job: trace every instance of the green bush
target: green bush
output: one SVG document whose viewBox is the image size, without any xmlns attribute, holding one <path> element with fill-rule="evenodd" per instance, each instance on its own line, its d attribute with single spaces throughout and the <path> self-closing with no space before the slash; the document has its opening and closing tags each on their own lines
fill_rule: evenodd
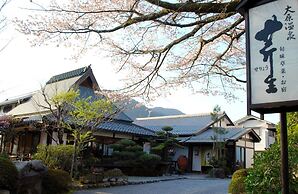
<svg viewBox="0 0 298 194">
<path fill-rule="evenodd" d="M 73 145 L 39 145 L 37 148 L 37 152 L 33 156 L 34 159 L 38 160 L 42 160 L 44 164 L 50 168 L 55 169 L 61 169 L 66 171 L 70 171 L 72 156 L 74 149 Z"/>
<path fill-rule="evenodd" d="M 115 168 L 110 170 L 104 171 L 104 178 L 108 178 L 119 177 L 125 177 L 125 176 L 121 170 L 117 168 Z"/>
<path fill-rule="evenodd" d="M 229 193 L 234 194 L 244 194 L 245 192 L 245 180 L 247 176 L 248 172 L 248 170 L 246 169 L 241 169 L 236 171 L 235 171 L 232 177 L 231 184 L 230 182 L 229 189 Z"/>
<path fill-rule="evenodd" d="M 236 171 L 235 171 L 232 176 L 232 179 L 235 179 L 245 177 L 248 175 L 248 170 L 250 169 L 241 169 Z"/>
<path fill-rule="evenodd" d="M 111 146 L 113 149 L 114 150 L 112 155 L 114 160 L 114 163 L 120 166 L 132 167 L 137 165 L 138 159 L 141 155 L 146 154 L 142 151 L 142 147 L 136 144 L 137 143 L 133 141 L 128 139 L 123 139 L 112 145 Z"/>
<path fill-rule="evenodd" d="M 161 160 L 161 157 L 159 155 L 153 154 L 146 154 L 148 153 L 145 154 L 140 156 L 139 159 L 139 160 L 141 164 L 144 168 L 155 168 L 157 164 L 159 164 Z"/>
<path fill-rule="evenodd" d="M 255 155 L 254 160 L 254 164 L 253 169 L 249 170 L 248 175 L 245 181 L 246 189 L 247 193 L 258 194 L 256 193 L 269 194 L 276 194 L 281 192 L 280 166 L 281 166 L 280 148 L 279 144 L 275 143 L 267 150 L 261 153 Z M 298 171 L 298 150 L 297 141 L 295 145 L 289 141 L 289 179 L 290 193 L 298 193 L 298 177 L 296 176 Z"/>
<path fill-rule="evenodd" d="M 2 189 L 6 189 L 12 191 L 14 191 L 16 188 L 17 182 L 18 172 L 15 166 L 12 161 L 5 157 L 0 157 L 0 188 Z"/>
<path fill-rule="evenodd" d="M 45 194 L 60 194 L 65 193 L 69 191 L 71 187 L 71 178 L 68 172 L 58 169 L 49 169 L 48 174 L 43 178 L 42 185 L 43 189 L 42 193 Z"/>
</svg>

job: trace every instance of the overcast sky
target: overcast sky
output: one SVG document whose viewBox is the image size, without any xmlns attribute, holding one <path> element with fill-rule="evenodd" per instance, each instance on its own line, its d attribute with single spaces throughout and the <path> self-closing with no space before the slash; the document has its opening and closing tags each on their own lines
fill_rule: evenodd
<svg viewBox="0 0 298 194">
<path fill-rule="evenodd" d="M 51 46 L 36 47 L 32 47 L 25 36 L 14 30 L 13 25 L 9 25 L 0 35 L 0 46 L 10 41 L 9 45 L 0 53 L 1 74 L 0 79 L 0 101 L 4 100 L 8 98 L 40 89 L 40 86 L 44 84 L 51 76 L 85 66 L 92 64 L 92 68 L 96 78 L 100 86 L 105 89 L 112 89 L 117 87 L 121 82 L 122 75 L 116 73 L 109 59 L 102 56 L 97 53 L 90 53 L 84 56 L 77 61 L 72 60 L 73 52 L 71 48 L 67 48 Z M 246 95 L 240 96 L 240 100 L 233 102 L 227 102 L 223 97 L 213 96 L 206 96 L 199 94 L 194 94 L 188 89 L 177 88 L 177 90 L 172 91 L 172 95 L 160 98 L 150 103 L 149 106 L 157 106 L 169 108 L 175 108 L 180 110 L 185 113 L 192 114 L 196 113 L 211 112 L 215 105 L 219 105 L 228 115 L 234 121 L 246 115 Z M 24 13 L 20 8 L 26 6 L 30 0 L 13 0 L 7 7 L 5 11 L 9 19 L 19 15 Z M 264 118 L 273 122 L 278 122 L 278 114 L 265 116 Z"/>
</svg>

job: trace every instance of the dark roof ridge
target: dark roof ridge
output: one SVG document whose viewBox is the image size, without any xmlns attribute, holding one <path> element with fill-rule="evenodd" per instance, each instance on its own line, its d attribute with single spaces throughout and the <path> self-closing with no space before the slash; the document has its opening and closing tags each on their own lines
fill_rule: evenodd
<svg viewBox="0 0 298 194">
<path fill-rule="evenodd" d="M 49 84 L 53 83 L 67 79 L 82 75 L 90 68 L 90 64 L 89 66 L 82 67 L 77 69 L 62 73 L 51 77 L 49 81 L 45 84 Z"/>
</svg>

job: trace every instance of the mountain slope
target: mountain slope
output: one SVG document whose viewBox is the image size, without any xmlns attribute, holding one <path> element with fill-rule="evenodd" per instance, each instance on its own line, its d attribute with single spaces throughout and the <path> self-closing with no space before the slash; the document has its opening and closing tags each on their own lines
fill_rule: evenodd
<svg viewBox="0 0 298 194">
<path fill-rule="evenodd" d="M 171 108 L 156 107 L 150 108 L 147 107 L 141 103 L 133 99 L 127 104 L 127 105 L 124 111 L 131 119 L 135 120 L 136 118 L 151 117 L 163 116 L 174 115 L 178 115 L 185 114 L 179 110 Z"/>
</svg>

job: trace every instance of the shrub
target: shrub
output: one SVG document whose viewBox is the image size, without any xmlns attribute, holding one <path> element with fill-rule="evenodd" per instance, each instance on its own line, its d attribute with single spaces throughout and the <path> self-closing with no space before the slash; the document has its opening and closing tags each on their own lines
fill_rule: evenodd
<svg viewBox="0 0 298 194">
<path fill-rule="evenodd" d="M 226 176 L 225 170 L 222 168 L 212 168 L 209 172 L 209 176 L 217 178 L 225 178 Z"/>
<path fill-rule="evenodd" d="M 50 168 L 55 169 L 61 169 L 67 171 L 69 171 L 71 166 L 72 154 L 74 153 L 74 149 L 73 145 L 48 145 L 50 146 L 44 145 L 39 145 L 37 148 L 37 152 L 38 153 L 34 154 L 33 158 L 38 160 L 42 160 L 44 164 Z"/>
<path fill-rule="evenodd" d="M 231 184 L 230 182 L 229 189 L 229 193 L 234 194 L 240 194 L 245 193 L 245 180 L 248 173 L 247 171 L 249 170 L 245 169 L 241 169 L 236 171 L 235 171 L 232 177 Z"/>
<path fill-rule="evenodd" d="M 248 169 L 241 169 L 236 171 L 235 171 L 232 176 L 232 179 L 238 179 L 236 178 L 246 177 L 248 174 Z"/>
<path fill-rule="evenodd" d="M 139 158 L 140 162 L 142 166 L 142 167 L 147 168 L 151 168 L 151 169 L 156 167 L 156 165 L 160 163 L 161 159 L 162 158 L 158 155 L 154 154 L 143 154 L 145 155 L 141 155 Z"/>
<path fill-rule="evenodd" d="M 68 172 L 58 169 L 49 169 L 48 173 L 43 179 L 42 183 L 43 191 L 42 193 L 45 194 L 61 194 L 69 191 L 70 190 L 71 178 Z"/>
<path fill-rule="evenodd" d="M 115 169 L 108 170 L 104 172 L 104 178 L 108 178 L 119 177 L 125 177 L 125 176 L 121 170 L 117 168 L 113 168 Z"/>
<path fill-rule="evenodd" d="M 160 162 L 161 161 L 161 157 L 155 154 L 148 154 L 144 152 L 143 151 L 141 146 L 137 145 L 134 141 L 126 139 L 123 139 L 111 146 L 114 150 L 113 155 L 114 164 L 119 166 L 124 173 L 130 175 L 151 176 L 161 173 L 155 171 L 157 171 L 157 166 Z"/>
<path fill-rule="evenodd" d="M 18 174 L 18 172 L 15 166 L 12 161 L 5 157 L 0 157 L 0 188 L 3 189 L 7 189 L 11 191 L 12 191 L 16 189 Z"/>
<path fill-rule="evenodd" d="M 281 190 L 280 167 L 281 165 L 280 148 L 279 144 L 275 143 L 267 150 L 259 154 L 255 155 L 254 160 L 254 164 L 253 169 L 249 170 L 248 175 L 245 181 L 246 191 L 251 193 L 276 194 L 280 192 Z M 298 145 L 294 144 L 289 141 L 289 179 L 290 193 L 298 193 L 298 179 L 295 174 L 298 172 Z"/>
</svg>

